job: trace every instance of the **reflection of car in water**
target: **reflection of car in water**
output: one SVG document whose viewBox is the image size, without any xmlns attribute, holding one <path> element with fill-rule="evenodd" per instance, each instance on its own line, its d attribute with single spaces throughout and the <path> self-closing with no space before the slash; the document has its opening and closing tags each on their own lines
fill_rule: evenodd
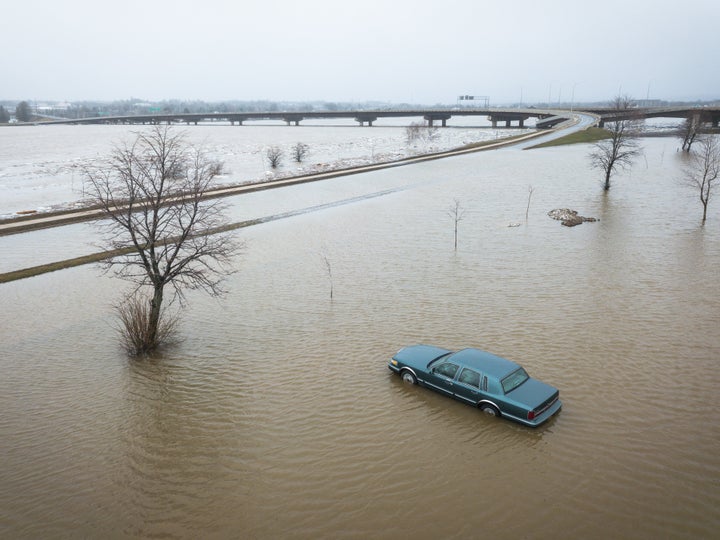
<svg viewBox="0 0 720 540">
<path fill-rule="evenodd" d="M 521 366 L 511 361 L 481 350 L 470 348 L 456 352 L 428 345 L 416 345 L 403 348 L 395 354 L 388 365 L 391 370 L 399 374 L 405 382 L 422 385 L 476 406 L 489 415 L 507 417 L 523 424 L 535 427 L 546 421 L 561 409 L 562 404 L 559 398 L 559 390 L 538 380 L 531 378 Z"/>
</svg>

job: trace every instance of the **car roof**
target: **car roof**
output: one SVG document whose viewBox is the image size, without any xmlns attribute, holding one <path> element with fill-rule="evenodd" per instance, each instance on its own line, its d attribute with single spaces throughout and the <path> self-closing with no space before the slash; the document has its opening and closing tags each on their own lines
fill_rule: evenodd
<svg viewBox="0 0 720 540">
<path fill-rule="evenodd" d="M 482 350 L 472 348 L 468 348 L 457 352 L 451 358 L 458 361 L 467 367 L 474 368 L 488 375 L 501 378 L 519 368 L 519 364 L 512 361 Z"/>
</svg>

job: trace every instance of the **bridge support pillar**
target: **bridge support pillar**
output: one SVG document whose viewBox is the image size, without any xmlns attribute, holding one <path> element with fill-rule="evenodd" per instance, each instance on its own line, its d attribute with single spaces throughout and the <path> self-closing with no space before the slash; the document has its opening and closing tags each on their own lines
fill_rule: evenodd
<svg viewBox="0 0 720 540">
<path fill-rule="evenodd" d="M 288 115 L 283 118 L 287 125 L 289 126 L 294 123 L 295 126 L 299 126 L 299 122 L 304 119 L 303 118 L 303 117 L 299 115 Z"/>
<path fill-rule="evenodd" d="M 513 126 L 513 122 L 518 122 L 518 127 L 523 128 L 524 126 L 524 121 L 531 117 L 522 113 L 508 112 L 499 112 L 488 116 L 488 120 L 491 121 L 493 128 L 497 128 L 499 122 L 504 122 L 507 129 Z"/>
<path fill-rule="evenodd" d="M 424 116 L 424 118 L 428 123 L 428 127 L 433 127 L 435 121 L 441 121 L 441 127 L 447 127 L 447 120 L 451 118 L 451 114 L 441 113 L 433 113 Z"/>
<path fill-rule="evenodd" d="M 368 115 L 363 115 L 355 118 L 355 122 L 356 121 L 361 125 L 359 126 L 364 126 L 366 121 L 368 126 L 368 127 L 372 127 L 373 123 L 373 122 L 377 120 L 377 117 Z"/>
</svg>

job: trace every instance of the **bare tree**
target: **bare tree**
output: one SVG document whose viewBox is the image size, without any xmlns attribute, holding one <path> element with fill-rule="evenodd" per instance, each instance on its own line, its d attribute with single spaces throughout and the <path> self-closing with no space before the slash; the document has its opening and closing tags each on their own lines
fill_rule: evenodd
<svg viewBox="0 0 720 540">
<path fill-rule="evenodd" d="M 425 129 L 424 134 L 425 142 L 430 143 L 435 142 L 440 136 L 440 132 L 438 127 L 428 125 Z"/>
<path fill-rule="evenodd" d="M 440 134 L 437 127 L 427 125 L 422 122 L 414 122 L 407 126 L 405 131 L 407 144 L 412 145 L 416 143 L 428 144 L 437 140 Z"/>
<path fill-rule="evenodd" d="M 131 145 L 118 146 L 103 166 L 84 170 L 94 202 L 105 214 L 105 240 L 107 247 L 123 254 L 106 261 L 107 269 L 113 269 L 118 276 L 135 284 L 135 294 L 145 287 L 151 288 L 149 310 L 135 309 L 134 314 L 141 319 L 132 324 L 142 330 L 143 338 L 133 346 L 131 352 L 138 354 L 154 349 L 160 344 L 165 334 L 160 324 L 166 284 L 173 286 L 173 298 L 184 302 L 184 289 L 200 289 L 216 296 L 224 292 L 220 285 L 223 278 L 233 272 L 230 263 L 240 246 L 224 228 L 228 225 L 223 212 L 224 206 L 219 199 L 205 199 L 205 195 L 222 169 L 221 164 L 208 158 L 203 152 L 190 146 L 181 133 L 176 133 L 168 126 L 154 126 L 148 133 L 139 133 Z"/>
<path fill-rule="evenodd" d="M 603 187 L 606 192 L 611 188 L 611 178 L 616 169 L 629 167 L 632 163 L 633 159 L 642 152 L 636 139 L 637 127 L 638 120 L 631 117 L 632 100 L 626 96 L 616 96 L 611 105 L 616 119 L 607 122 L 605 128 L 608 134 L 608 138 L 602 140 L 594 145 L 594 149 L 590 155 L 591 165 L 603 171 L 604 175 L 604 182 Z"/>
<path fill-rule="evenodd" d="M 457 252 L 458 238 L 458 223 L 464 218 L 465 211 L 462 207 L 460 201 L 457 199 L 453 199 L 453 204 L 448 211 L 448 215 L 453 218 L 454 224 L 454 248 Z"/>
<path fill-rule="evenodd" d="M 293 146 L 291 151 L 293 159 L 297 163 L 302 163 L 308 153 L 309 147 L 306 143 L 299 142 Z"/>
<path fill-rule="evenodd" d="M 528 187 L 528 199 L 526 211 L 526 223 L 527 225 L 530 205 L 532 195 L 534 191 L 534 189 L 531 185 L 529 186 Z"/>
<path fill-rule="evenodd" d="M 706 136 L 698 139 L 697 145 L 698 151 L 690 156 L 690 160 L 685 172 L 685 183 L 692 188 L 698 193 L 703 209 L 702 223 L 705 223 L 707 214 L 707 206 L 713 192 L 717 185 L 720 174 L 720 145 L 717 138 L 712 136 Z"/>
<path fill-rule="evenodd" d="M 275 169 L 279 167 L 282 161 L 283 153 L 282 149 L 276 146 L 271 146 L 266 151 L 266 157 L 271 168 Z"/>
<path fill-rule="evenodd" d="M 410 145 L 414 144 L 421 136 L 421 129 L 423 128 L 423 124 L 419 122 L 413 122 L 407 126 L 405 130 L 406 140 L 407 144 Z"/>
<path fill-rule="evenodd" d="M 681 125 L 678 131 L 678 135 L 682 140 L 682 150 L 686 152 L 690 152 L 691 147 L 697 136 L 699 131 L 700 123 L 699 115 L 694 114 L 688 117 Z"/>
<path fill-rule="evenodd" d="M 333 281 L 332 270 L 330 262 L 326 255 L 322 255 L 324 261 L 330 285 L 330 298 L 332 301 L 333 297 Z"/>
</svg>

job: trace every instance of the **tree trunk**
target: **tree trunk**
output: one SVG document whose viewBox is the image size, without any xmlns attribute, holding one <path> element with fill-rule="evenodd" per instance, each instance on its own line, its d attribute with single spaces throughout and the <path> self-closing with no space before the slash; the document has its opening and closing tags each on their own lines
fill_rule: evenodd
<svg viewBox="0 0 720 540">
<path fill-rule="evenodd" d="M 151 307 L 150 316 L 148 322 L 148 338 L 147 347 L 150 349 L 154 348 L 157 344 L 158 332 L 158 328 L 160 320 L 161 308 L 163 297 L 163 285 L 156 284 L 154 287 L 154 295 L 151 301 Z"/>
<path fill-rule="evenodd" d="M 606 172 L 604 187 L 605 192 L 606 191 L 609 191 L 610 187 L 610 184 L 611 172 L 609 168 Z"/>
</svg>

